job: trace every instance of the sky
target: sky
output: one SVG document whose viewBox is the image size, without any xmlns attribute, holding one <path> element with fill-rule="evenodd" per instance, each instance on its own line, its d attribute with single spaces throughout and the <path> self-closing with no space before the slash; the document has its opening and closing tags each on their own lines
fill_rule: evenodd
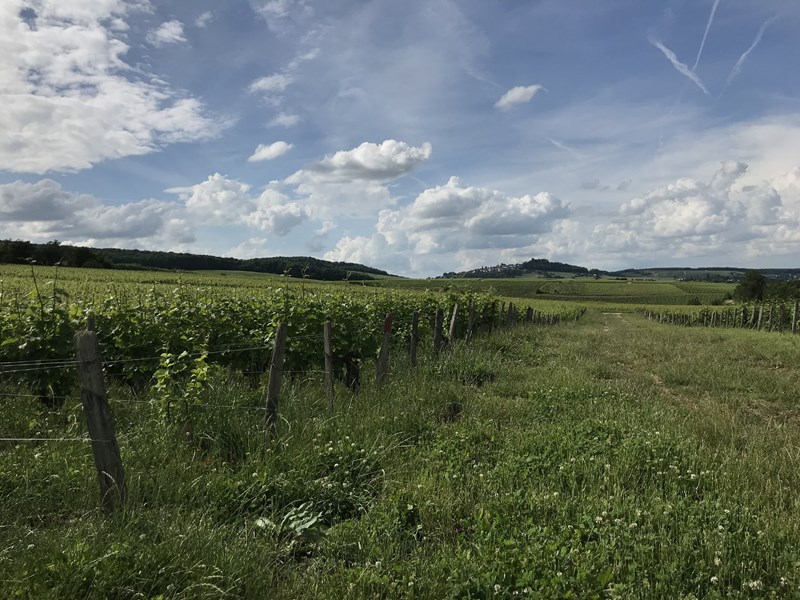
<svg viewBox="0 0 800 600">
<path fill-rule="evenodd" d="M 401 275 L 427 276 L 538 257 L 603 269 L 656 266 L 800 267 L 800 26 L 800 1 L 786 0 L 191 0 L 5 0 L 0 3 L 0 238 L 251 257 L 299 255 L 362 263 Z"/>
</svg>

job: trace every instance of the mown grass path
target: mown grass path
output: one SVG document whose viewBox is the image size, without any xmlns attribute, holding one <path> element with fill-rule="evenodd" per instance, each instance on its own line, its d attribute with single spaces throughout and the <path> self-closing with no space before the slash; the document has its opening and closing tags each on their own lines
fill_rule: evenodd
<svg viewBox="0 0 800 600">
<path fill-rule="evenodd" d="M 430 439 L 405 454 L 380 504 L 361 521 L 332 530 L 327 541 L 325 583 L 357 597 L 416 597 L 663 598 L 798 597 L 800 554 L 797 400 L 798 340 L 775 334 L 679 328 L 650 323 L 633 315 L 589 312 L 582 322 L 552 330 L 523 330 L 487 341 L 482 351 L 464 361 L 465 369 L 490 369 L 496 374 L 493 382 L 464 392 L 465 410 L 456 421 L 441 426 Z M 312 580 L 300 577 L 304 586 L 319 581 L 317 572 Z"/>
</svg>

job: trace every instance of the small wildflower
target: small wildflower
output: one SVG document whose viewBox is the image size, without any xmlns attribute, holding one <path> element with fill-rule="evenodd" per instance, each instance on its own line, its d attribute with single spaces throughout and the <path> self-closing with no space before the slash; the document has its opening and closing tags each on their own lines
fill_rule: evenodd
<svg viewBox="0 0 800 600">
<path fill-rule="evenodd" d="M 763 584 L 761 580 L 753 580 L 755 581 L 751 581 L 746 585 L 752 590 L 762 590 L 763 588 Z"/>
<path fill-rule="evenodd" d="M 603 518 L 600 516 L 596 516 L 594 520 L 595 520 L 595 523 L 600 524 L 603 522 Z"/>
<path fill-rule="evenodd" d="M 501 589 L 501 585 L 499 584 L 495 584 L 494 587 L 494 592 L 496 595 L 500 593 Z"/>
<path fill-rule="evenodd" d="M 629 528 L 632 529 L 634 529 L 639 525 L 635 522 L 633 522 L 629 524 Z"/>
<path fill-rule="evenodd" d="M 713 584 L 717 584 L 719 580 L 720 579 L 716 576 L 712 576 L 710 579 L 710 582 Z"/>
</svg>

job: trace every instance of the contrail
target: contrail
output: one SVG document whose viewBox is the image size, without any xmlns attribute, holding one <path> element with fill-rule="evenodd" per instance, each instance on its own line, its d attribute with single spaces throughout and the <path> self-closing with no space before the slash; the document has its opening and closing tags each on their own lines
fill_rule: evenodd
<svg viewBox="0 0 800 600">
<path fill-rule="evenodd" d="M 675 53 L 658 41 L 651 38 L 650 43 L 659 49 L 671 63 L 678 72 L 684 75 L 696 84 L 706 95 L 710 95 L 702 81 L 696 73 L 685 64 L 679 61 Z"/>
<path fill-rule="evenodd" d="M 716 12 L 721 0 L 715 0 L 708 20 L 698 53 L 696 60 L 692 68 L 692 72 L 696 70 L 699 64 L 706 41 Z"/>
<path fill-rule="evenodd" d="M 765 21 L 759 30 L 752 44 L 739 58 L 732 69 L 726 81 L 725 90 L 739 74 L 744 63 L 748 56 L 758 45 L 760 43 L 767 28 L 777 17 L 776 15 Z"/>
<path fill-rule="evenodd" d="M 579 159 L 581 158 L 580 154 L 573 148 L 570 147 L 565 144 L 554 139 L 546 136 L 543 137 L 554 146 L 571 154 L 574 158 Z"/>
</svg>

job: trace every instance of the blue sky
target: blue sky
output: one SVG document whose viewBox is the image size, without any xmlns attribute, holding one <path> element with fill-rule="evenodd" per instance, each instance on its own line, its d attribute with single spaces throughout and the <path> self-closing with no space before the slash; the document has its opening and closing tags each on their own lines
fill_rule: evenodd
<svg viewBox="0 0 800 600">
<path fill-rule="evenodd" d="M 602 0 L 462 0 L 193 0 L 4 0 L 0 12 L 0 237 L 241 256 L 304 255 L 361 262 L 397 273 L 423 276 L 540 256 L 600 268 L 679 265 L 800 266 L 800 80 L 793 74 L 800 60 L 800 4 L 794 0 Z"/>
</svg>

